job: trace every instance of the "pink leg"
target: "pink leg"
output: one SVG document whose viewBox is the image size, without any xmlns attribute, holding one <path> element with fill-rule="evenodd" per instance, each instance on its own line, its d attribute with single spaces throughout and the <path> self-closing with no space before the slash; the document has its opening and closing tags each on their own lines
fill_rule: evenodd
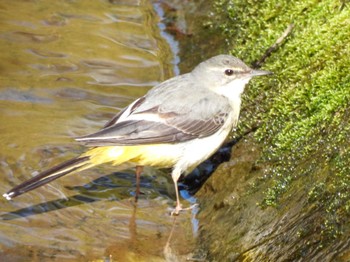
<svg viewBox="0 0 350 262">
<path fill-rule="evenodd" d="M 182 206 L 180 202 L 179 194 L 178 190 L 177 181 L 174 180 L 175 189 L 176 195 L 176 205 L 175 209 L 171 212 L 172 217 L 174 215 L 179 215 L 179 213 L 182 209 L 183 210 Z"/>
</svg>

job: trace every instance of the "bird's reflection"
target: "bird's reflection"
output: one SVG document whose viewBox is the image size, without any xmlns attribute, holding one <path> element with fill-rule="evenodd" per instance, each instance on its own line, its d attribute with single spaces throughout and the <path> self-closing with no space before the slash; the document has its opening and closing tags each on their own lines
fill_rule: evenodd
<svg viewBox="0 0 350 262">
<path fill-rule="evenodd" d="M 114 243 L 110 243 L 105 252 L 106 254 L 105 261 L 167 261 L 171 262 L 184 261 L 199 261 L 193 255 L 196 233 L 191 231 L 190 224 L 192 224 L 199 209 L 195 208 L 184 212 L 179 216 L 170 216 L 166 214 L 159 213 L 159 209 L 154 212 L 153 216 L 162 216 L 156 227 L 152 226 L 145 215 L 146 211 L 138 207 L 139 204 L 144 205 L 144 201 L 140 203 L 136 202 L 130 212 L 130 216 L 128 226 L 129 238 L 121 240 L 118 236 Z"/>
</svg>

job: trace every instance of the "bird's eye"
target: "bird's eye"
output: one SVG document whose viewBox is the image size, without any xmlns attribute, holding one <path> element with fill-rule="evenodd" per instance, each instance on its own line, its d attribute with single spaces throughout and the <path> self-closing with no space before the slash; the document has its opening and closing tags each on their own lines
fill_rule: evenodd
<svg viewBox="0 0 350 262">
<path fill-rule="evenodd" d="M 226 69 L 225 72 L 226 75 L 229 76 L 233 75 L 234 71 L 231 69 Z"/>
</svg>

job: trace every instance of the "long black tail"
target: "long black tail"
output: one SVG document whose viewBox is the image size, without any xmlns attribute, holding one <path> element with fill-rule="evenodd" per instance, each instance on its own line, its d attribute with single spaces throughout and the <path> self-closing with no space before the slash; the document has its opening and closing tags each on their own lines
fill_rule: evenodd
<svg viewBox="0 0 350 262">
<path fill-rule="evenodd" d="M 38 187 L 48 183 L 58 178 L 70 173 L 74 171 L 86 169 L 86 168 L 90 167 L 89 162 L 90 159 L 87 155 L 82 157 L 77 157 L 62 163 L 47 170 L 42 172 L 28 180 L 13 188 L 2 196 L 9 200 L 13 198 Z"/>
</svg>

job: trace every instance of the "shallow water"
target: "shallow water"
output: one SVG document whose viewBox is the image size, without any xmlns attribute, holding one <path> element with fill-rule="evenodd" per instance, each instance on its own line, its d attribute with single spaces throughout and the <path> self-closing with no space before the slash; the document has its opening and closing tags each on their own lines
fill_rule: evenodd
<svg viewBox="0 0 350 262">
<path fill-rule="evenodd" d="M 162 14 L 161 6 L 147 1 L 13 1 L 0 3 L 0 119 L 0 192 L 5 192 L 15 185 L 33 176 L 37 170 L 41 171 L 83 152 L 84 148 L 73 141 L 74 137 L 97 131 L 116 113 L 154 85 L 176 74 L 178 70 L 174 61 L 178 60 L 173 51 L 175 45 L 164 31 L 158 14 Z M 175 219 L 169 216 L 169 212 L 174 205 L 174 188 L 168 172 L 147 168 L 141 180 L 142 195 L 136 206 L 133 200 L 135 180 L 132 168 L 122 172 L 110 166 L 101 166 L 81 173 L 62 178 L 9 202 L 1 198 L 0 217 L 0 243 L 1 261 L 147 261 L 182 261 L 192 250 L 196 228 L 195 211 L 185 213 Z"/>
</svg>

